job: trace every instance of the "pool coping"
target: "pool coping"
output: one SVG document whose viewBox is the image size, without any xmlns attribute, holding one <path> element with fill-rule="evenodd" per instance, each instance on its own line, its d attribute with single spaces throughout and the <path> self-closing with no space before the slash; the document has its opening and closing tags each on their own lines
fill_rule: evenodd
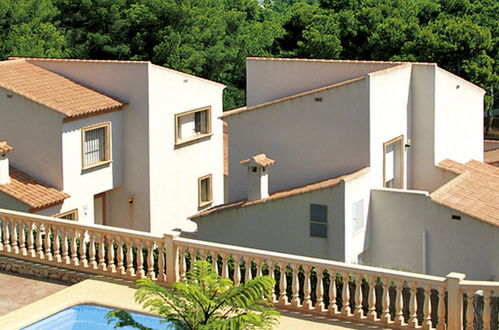
<svg viewBox="0 0 499 330">
<path fill-rule="evenodd" d="M 132 282 L 103 278 L 96 279 L 88 279 L 61 290 L 55 293 L 0 317 L 0 323 L 5 330 L 16 330 L 27 326 L 63 310 L 74 306 L 83 304 L 100 305 L 106 307 L 123 309 L 144 314 L 152 315 L 135 302 L 134 296 L 135 290 Z"/>
</svg>

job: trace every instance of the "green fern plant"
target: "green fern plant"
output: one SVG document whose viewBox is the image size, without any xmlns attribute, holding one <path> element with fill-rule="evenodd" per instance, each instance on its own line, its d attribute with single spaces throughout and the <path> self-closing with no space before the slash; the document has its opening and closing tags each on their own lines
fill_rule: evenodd
<svg viewBox="0 0 499 330">
<path fill-rule="evenodd" d="M 280 314 L 271 307 L 270 296 L 276 280 L 268 276 L 258 277 L 234 287 L 232 280 L 222 278 L 214 271 L 209 263 L 198 259 L 187 273 L 185 281 L 173 283 L 170 289 L 165 288 L 146 278 L 137 281 L 136 301 L 152 312 L 174 325 L 175 329 L 270 329 L 278 323 L 277 318 Z M 128 312 L 121 310 L 115 310 L 107 314 L 108 323 L 116 322 L 115 328 L 130 326 L 143 330 L 147 329 L 133 320 Z"/>
</svg>

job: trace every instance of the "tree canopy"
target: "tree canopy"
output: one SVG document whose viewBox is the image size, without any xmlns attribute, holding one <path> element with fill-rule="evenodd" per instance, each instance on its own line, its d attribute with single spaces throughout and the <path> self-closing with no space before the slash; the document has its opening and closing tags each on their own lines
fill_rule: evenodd
<svg viewBox="0 0 499 330">
<path fill-rule="evenodd" d="M 245 57 L 260 56 L 381 60 L 399 60 L 436 62 L 440 66 L 477 84 L 499 97 L 499 2 L 495 0 L 281 0 L 39 0 L 0 0 L 0 57 L 23 56 L 146 60 L 223 83 L 228 86 L 224 96 L 225 108 L 230 109 L 244 104 L 245 74 Z"/>
</svg>

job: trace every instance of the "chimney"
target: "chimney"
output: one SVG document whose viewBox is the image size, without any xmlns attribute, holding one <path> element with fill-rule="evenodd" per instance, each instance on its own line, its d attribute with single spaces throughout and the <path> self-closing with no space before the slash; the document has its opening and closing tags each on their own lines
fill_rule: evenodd
<svg viewBox="0 0 499 330">
<path fill-rule="evenodd" d="M 0 141 L 0 184 L 5 184 L 10 183 L 9 166 L 9 160 L 7 156 L 7 153 L 12 150 L 13 150 L 13 147 L 9 146 L 6 141 Z"/>
<path fill-rule="evenodd" d="M 275 161 L 267 157 L 265 154 L 261 153 L 240 162 L 240 164 L 247 166 L 248 179 L 247 186 L 247 201 L 252 201 L 261 199 L 265 198 L 269 196 L 268 191 L 268 180 L 267 167 L 276 163 Z"/>
</svg>

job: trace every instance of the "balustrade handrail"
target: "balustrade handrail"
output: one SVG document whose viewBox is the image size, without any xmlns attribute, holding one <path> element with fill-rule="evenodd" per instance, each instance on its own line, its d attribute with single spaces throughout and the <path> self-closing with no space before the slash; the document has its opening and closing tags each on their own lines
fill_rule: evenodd
<svg viewBox="0 0 499 330">
<path fill-rule="evenodd" d="M 466 280 L 462 280 L 458 285 L 464 289 L 468 289 L 485 290 L 483 289 L 490 290 L 499 290 L 499 282 L 489 281 Z"/>
</svg>

